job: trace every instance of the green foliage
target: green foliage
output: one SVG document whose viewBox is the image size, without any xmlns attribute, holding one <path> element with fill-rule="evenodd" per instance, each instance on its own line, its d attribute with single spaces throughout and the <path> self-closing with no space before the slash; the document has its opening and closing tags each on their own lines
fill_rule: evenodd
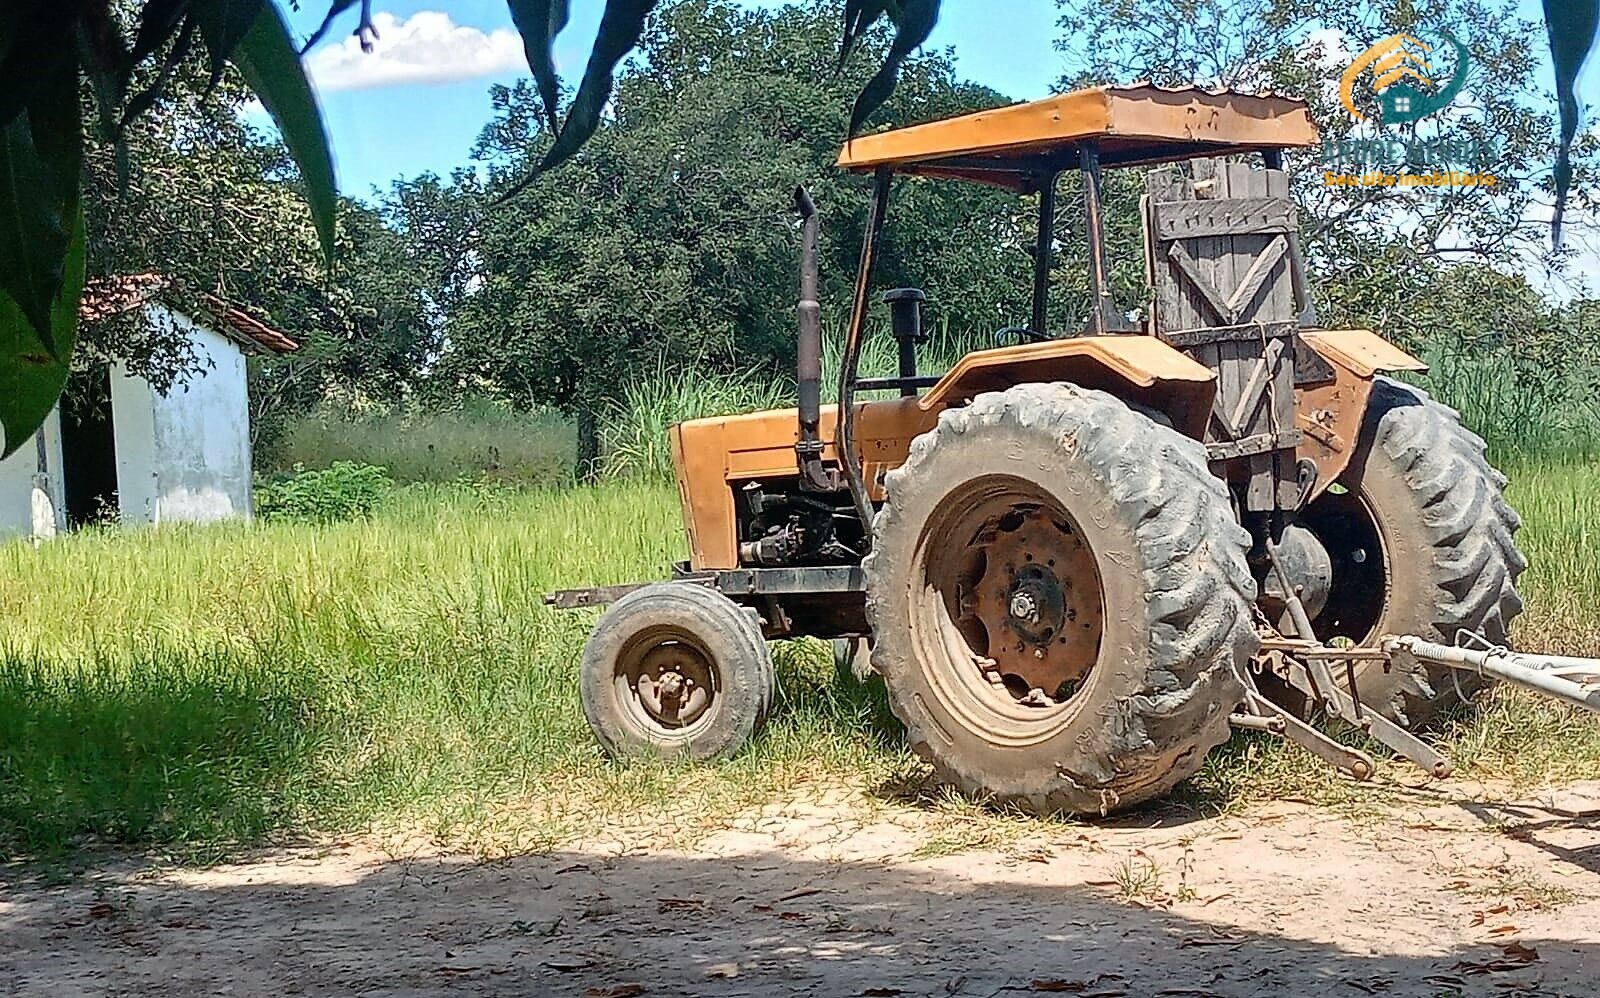
<svg viewBox="0 0 1600 998">
<path fill-rule="evenodd" d="M 396 189 L 397 200 L 443 208 L 448 230 L 482 217 L 469 280 L 448 269 L 447 344 L 436 368 L 442 391 L 491 389 L 522 404 L 554 404 L 581 420 L 595 417 L 627 386 L 662 365 L 703 375 L 737 372 L 773 377 L 793 366 L 796 230 L 790 194 L 799 180 L 811 186 L 822 212 L 822 299 L 832 322 L 841 322 L 864 223 L 863 182 L 832 167 L 847 128 L 850 99 L 885 50 L 886 38 L 870 33 L 838 76 L 837 9 L 748 10 L 717 0 L 663 4 L 641 42 L 641 59 L 620 73 L 611 118 L 563 171 L 561 184 L 538 184 L 480 216 L 480 207 L 525 175 L 551 142 L 537 89 L 525 84 L 493 91 L 496 111 L 476 150 L 490 178 L 458 177 L 441 203 L 433 177 Z M 933 298 L 928 321 L 997 328 L 1025 312 L 1026 238 L 1013 220 L 1016 198 L 975 186 L 907 180 L 900 186 L 884 252 L 883 282 L 924 286 Z M 881 118 L 905 123 L 992 105 L 1002 96 L 958 81 L 946 55 L 909 59 Z"/>
<path fill-rule="evenodd" d="M 296 467 L 325 468 L 342 461 L 381 465 L 400 483 L 492 482 L 522 488 L 570 483 L 575 443 L 572 425 L 553 411 L 517 412 L 498 404 L 471 402 L 458 408 L 441 411 L 417 405 L 363 413 L 328 406 L 291 418 L 265 454 L 267 475 L 285 473 Z"/>
<path fill-rule="evenodd" d="M 286 521 L 324 524 L 369 517 L 395 485 L 386 468 L 346 461 L 338 461 L 324 469 L 312 470 L 296 467 L 292 473 L 258 482 L 255 489 L 255 502 L 258 515 L 266 521 Z"/>
</svg>

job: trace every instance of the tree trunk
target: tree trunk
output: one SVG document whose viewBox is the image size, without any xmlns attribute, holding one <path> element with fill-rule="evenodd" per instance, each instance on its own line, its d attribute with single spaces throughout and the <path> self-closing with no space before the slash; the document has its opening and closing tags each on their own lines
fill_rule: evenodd
<svg viewBox="0 0 1600 998">
<path fill-rule="evenodd" d="M 598 480 L 601 467 L 600 442 L 597 416 L 592 408 L 585 407 L 577 415 L 577 460 L 575 474 L 578 481 L 584 484 L 592 484 Z"/>
</svg>

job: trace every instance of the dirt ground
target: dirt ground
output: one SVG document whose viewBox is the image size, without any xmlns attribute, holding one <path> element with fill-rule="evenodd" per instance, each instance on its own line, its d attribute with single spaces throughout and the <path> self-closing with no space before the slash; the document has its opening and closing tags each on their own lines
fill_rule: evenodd
<svg viewBox="0 0 1600 998">
<path fill-rule="evenodd" d="M 275 851 L 235 865 L 174 871 L 132 859 L 102 866 L 68 887 L 0 873 L 0 988 L 10 995 L 396 995 L 751 996 L 1072 994 L 1099 997 L 1589 995 L 1600 993 L 1600 782 L 1504 804 L 1479 788 L 1406 792 L 1379 812 L 1339 816 L 1307 803 L 1284 802 L 1243 815 L 1197 820 L 1158 814 L 1116 824 L 1028 827 L 991 852 L 952 849 L 929 815 L 909 809 L 865 810 L 843 793 L 770 808 L 708 835 L 691 853 L 653 848 L 636 832 L 556 853 L 485 862 L 361 839 Z"/>
</svg>

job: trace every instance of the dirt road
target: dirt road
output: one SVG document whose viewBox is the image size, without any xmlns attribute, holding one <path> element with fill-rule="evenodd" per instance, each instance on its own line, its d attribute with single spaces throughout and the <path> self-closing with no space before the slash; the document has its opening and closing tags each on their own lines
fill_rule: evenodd
<svg viewBox="0 0 1600 998">
<path fill-rule="evenodd" d="M 1046 826 L 994 851 L 949 853 L 915 810 L 864 811 L 844 799 L 774 807 L 706 837 L 690 854 L 655 850 L 639 833 L 559 853 L 488 862 L 421 852 L 399 857 L 365 840 L 278 851 L 238 865 L 173 872 L 134 862 L 105 867 L 67 888 L 37 885 L 16 874 L 0 880 L 0 990 L 18 995 L 395 995 L 752 996 L 1073 994 L 1083 996 L 1319 996 L 1594 995 L 1600 992 L 1600 782 L 1501 806 L 1417 793 L 1374 813 L 1343 819 L 1310 805 L 1286 802 L 1240 816 L 1198 820 L 1154 816 L 1115 825 Z"/>
</svg>

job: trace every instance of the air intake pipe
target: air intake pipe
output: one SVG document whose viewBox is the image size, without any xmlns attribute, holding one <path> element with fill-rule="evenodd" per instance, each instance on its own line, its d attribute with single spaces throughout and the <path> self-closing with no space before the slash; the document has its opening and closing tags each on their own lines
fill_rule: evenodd
<svg viewBox="0 0 1600 998">
<path fill-rule="evenodd" d="M 802 224 L 800 264 L 800 291 L 798 304 L 797 383 L 798 436 L 795 448 L 802 489 L 810 491 L 836 491 L 839 487 L 838 474 L 823 463 L 823 443 L 819 433 L 821 398 L 821 357 L 822 353 L 817 252 L 819 225 L 816 207 L 808 192 L 803 186 L 796 188 L 794 199 Z"/>
</svg>

